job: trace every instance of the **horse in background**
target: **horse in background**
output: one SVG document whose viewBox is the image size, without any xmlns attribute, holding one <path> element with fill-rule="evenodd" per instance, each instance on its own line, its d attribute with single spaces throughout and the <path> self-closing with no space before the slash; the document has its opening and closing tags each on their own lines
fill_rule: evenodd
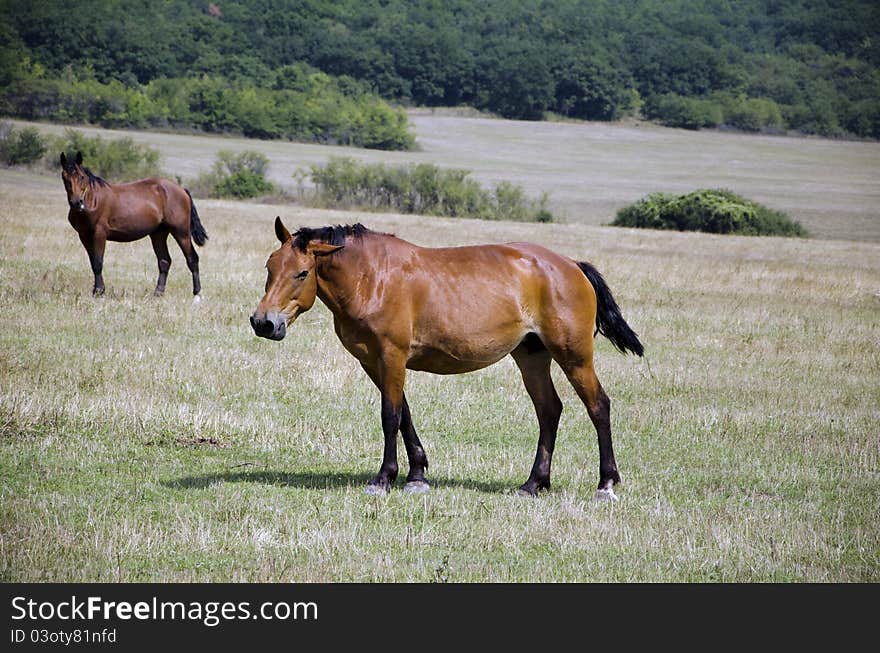
<svg viewBox="0 0 880 653">
<path fill-rule="evenodd" d="M 583 402 L 598 435 L 599 480 L 596 500 L 615 500 L 613 487 L 620 479 L 612 447 L 609 400 L 593 368 L 594 333 L 602 333 L 621 351 L 643 356 L 643 346 L 623 317 L 607 285 L 596 268 L 530 243 L 438 248 L 423 248 L 388 234 L 374 232 L 361 225 L 300 229 L 291 235 L 278 216 L 274 228 L 281 246 L 268 257 L 265 293 L 249 320 L 257 337 L 283 340 L 290 325 L 319 298 L 333 312 L 335 333 L 380 391 L 384 454 L 379 472 L 367 485 L 368 494 L 387 495 L 398 474 L 397 433 L 401 433 L 410 465 L 404 491 L 427 492 L 427 456 L 414 428 L 404 389 L 406 369 L 443 374 L 459 374 L 484 368 L 511 354 L 535 409 L 539 426 L 537 454 L 530 474 L 518 492 L 532 497 L 550 486 L 551 464 L 562 406 L 551 377 L 551 361 L 558 363 Z"/>
<path fill-rule="evenodd" d="M 199 257 L 193 243 L 202 247 L 208 239 L 189 191 L 169 180 L 154 178 L 119 184 L 112 184 L 97 176 L 83 165 L 83 154 L 79 151 L 72 162 L 61 152 L 62 180 L 66 189 L 69 206 L 68 220 L 77 232 L 89 258 L 94 277 L 93 294 L 97 296 L 104 294 L 103 261 L 106 241 L 129 242 L 149 236 L 158 262 L 159 275 L 154 294 L 159 297 L 164 293 L 171 260 L 167 245 L 169 233 L 180 246 L 192 275 L 194 300 L 199 301 L 201 289 L 199 274 Z"/>
</svg>

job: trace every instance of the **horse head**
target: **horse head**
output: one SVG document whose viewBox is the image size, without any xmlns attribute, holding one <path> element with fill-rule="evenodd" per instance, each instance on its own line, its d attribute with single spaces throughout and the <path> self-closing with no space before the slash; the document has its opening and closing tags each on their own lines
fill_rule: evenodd
<svg viewBox="0 0 880 653">
<path fill-rule="evenodd" d="M 82 164 L 83 160 L 81 152 L 77 152 L 74 162 L 69 161 L 62 151 L 60 158 L 62 170 L 62 178 L 67 194 L 68 202 L 72 210 L 85 211 L 85 199 L 90 187 L 90 176 Z"/>
<path fill-rule="evenodd" d="M 317 259 L 342 249 L 343 245 L 333 245 L 316 241 L 303 242 L 299 239 L 294 239 L 278 216 L 275 221 L 275 234 L 282 245 L 270 255 L 266 265 L 268 274 L 264 295 L 250 319 L 251 326 L 257 336 L 280 341 L 285 337 L 287 328 L 298 316 L 311 308 L 317 296 Z"/>
</svg>

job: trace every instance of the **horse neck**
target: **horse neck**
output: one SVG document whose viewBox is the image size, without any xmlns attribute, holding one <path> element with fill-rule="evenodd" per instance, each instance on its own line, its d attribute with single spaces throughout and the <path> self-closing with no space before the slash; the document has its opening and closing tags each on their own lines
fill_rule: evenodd
<svg viewBox="0 0 880 653">
<path fill-rule="evenodd" d="M 348 238 L 343 249 L 327 257 L 319 257 L 317 265 L 318 297 L 337 316 L 359 314 L 365 302 L 371 298 L 378 277 L 391 261 L 388 256 L 390 247 L 385 235 L 369 234 L 361 238 Z"/>
<path fill-rule="evenodd" d="M 102 183 L 96 180 L 95 181 L 89 180 L 88 186 L 87 197 L 88 201 L 85 202 L 87 211 L 97 214 L 103 208 L 112 201 L 115 196 L 115 192 L 112 186 L 109 182 Z"/>
</svg>

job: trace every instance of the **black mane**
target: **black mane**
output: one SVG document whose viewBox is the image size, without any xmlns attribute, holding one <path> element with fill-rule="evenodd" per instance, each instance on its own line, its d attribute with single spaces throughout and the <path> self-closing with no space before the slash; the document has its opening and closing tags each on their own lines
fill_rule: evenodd
<svg viewBox="0 0 880 653">
<path fill-rule="evenodd" d="M 317 228 L 312 228 L 304 227 L 297 230 L 292 237 L 292 246 L 304 252 L 309 242 L 316 241 L 333 245 L 344 245 L 347 237 L 361 238 L 365 235 L 372 232 L 361 223 L 357 223 L 353 225 L 344 225 L 328 226 Z"/>
<path fill-rule="evenodd" d="M 98 184 L 102 186 L 108 185 L 108 183 L 102 178 L 94 174 L 89 168 L 83 167 L 83 170 L 86 174 L 88 176 L 90 185 Z"/>
<path fill-rule="evenodd" d="M 87 175 L 90 185 L 97 184 L 103 186 L 107 186 L 108 182 L 94 173 L 88 168 L 84 166 L 80 166 L 84 173 Z M 78 164 L 73 163 L 69 163 L 64 167 L 68 173 L 75 173 Z"/>
</svg>

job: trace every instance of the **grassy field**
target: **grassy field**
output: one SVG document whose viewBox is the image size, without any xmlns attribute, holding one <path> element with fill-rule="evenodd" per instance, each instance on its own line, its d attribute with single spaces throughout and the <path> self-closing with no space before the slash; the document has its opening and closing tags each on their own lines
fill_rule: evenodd
<svg viewBox="0 0 880 653">
<path fill-rule="evenodd" d="M 160 148 L 168 174 L 190 180 L 210 168 L 219 150 L 260 149 L 270 160 L 269 178 L 290 193 L 296 193 L 293 171 L 326 161 L 329 156 L 349 156 L 364 161 L 398 165 L 423 162 L 472 170 L 475 178 L 488 186 L 506 179 L 524 187 L 532 197 L 550 192 L 550 207 L 560 222 L 595 225 L 609 224 L 617 210 L 654 191 L 682 194 L 700 188 L 726 188 L 788 213 L 820 238 L 880 241 L 880 144 L 681 130 L 640 124 L 522 122 L 460 116 L 442 110 L 411 112 L 419 152 L 385 152 L 307 144 L 143 132 L 124 132 L 87 128 L 82 131 L 116 138 L 125 135 Z M 47 133 L 62 133 L 63 127 L 38 124 L 38 128 Z"/>
<path fill-rule="evenodd" d="M 106 297 L 93 300 L 87 257 L 68 223 L 60 179 L 4 169 L 0 174 L 0 575 L 2 581 L 879 581 L 880 566 L 880 244 L 850 240 L 795 240 L 639 231 L 578 224 L 534 225 L 308 210 L 300 207 L 197 200 L 210 241 L 201 251 L 204 302 L 192 305 L 188 271 L 176 249 L 165 298 L 151 298 L 157 266 L 148 241 L 109 245 L 105 261 Z M 275 244 L 271 221 L 279 212 L 290 226 L 357 221 L 428 246 L 528 239 L 597 265 L 646 347 L 646 358 L 622 357 L 601 337 L 596 368 L 610 396 L 617 458 L 623 479 L 617 504 L 592 503 L 599 465 L 594 430 L 572 390 L 555 368 L 554 377 L 565 406 L 554 464 L 554 488 L 535 501 L 512 494 L 530 470 L 537 436 L 536 418 L 511 360 L 470 375 L 442 377 L 411 373 L 407 385 L 414 421 L 431 460 L 432 493 L 416 497 L 397 490 L 384 500 L 364 495 L 363 485 L 376 471 L 382 454 L 378 394 L 333 333 L 330 313 L 318 303 L 280 344 L 255 338 L 246 319 L 263 293 L 265 259 Z M 793 140 L 817 147 L 877 151 L 875 145 Z M 818 221 L 831 199 L 810 203 Z M 185 143 L 188 137 L 158 135 L 156 142 Z M 862 232 L 857 215 L 839 229 Z M 207 144 L 191 158 L 210 161 Z M 292 159 L 305 146 L 287 145 Z"/>
</svg>

